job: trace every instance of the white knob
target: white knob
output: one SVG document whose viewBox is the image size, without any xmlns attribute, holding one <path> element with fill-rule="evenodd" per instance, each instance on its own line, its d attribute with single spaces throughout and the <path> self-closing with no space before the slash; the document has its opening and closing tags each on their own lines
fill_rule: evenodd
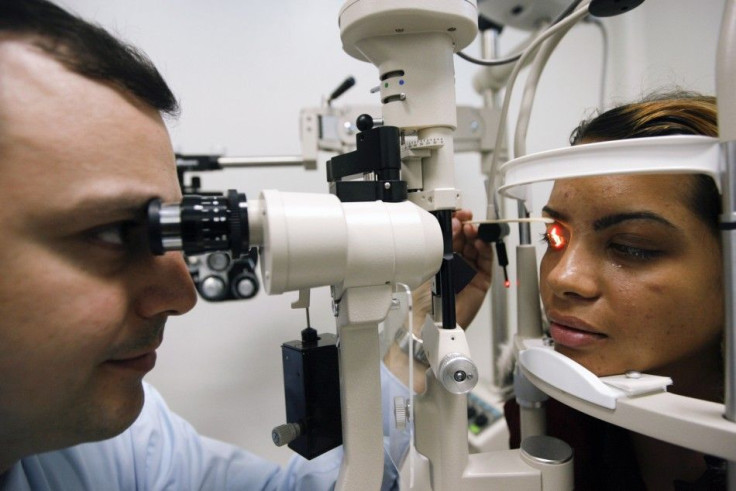
<svg viewBox="0 0 736 491">
<path fill-rule="evenodd" d="M 301 433 L 301 428 L 299 424 L 295 423 L 287 423 L 275 427 L 272 431 L 272 439 L 275 445 L 280 446 L 286 445 L 297 438 Z"/>
<path fill-rule="evenodd" d="M 395 424 L 397 429 L 401 430 L 405 429 L 408 419 L 407 411 L 408 409 L 406 400 L 401 396 L 395 396 L 394 399 L 394 408 Z"/>
</svg>

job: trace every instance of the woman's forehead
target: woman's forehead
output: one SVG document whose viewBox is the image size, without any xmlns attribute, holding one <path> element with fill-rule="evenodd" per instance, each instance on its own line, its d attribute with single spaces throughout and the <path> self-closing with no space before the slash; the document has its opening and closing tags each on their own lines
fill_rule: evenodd
<svg viewBox="0 0 736 491">
<path fill-rule="evenodd" d="M 664 215 L 681 216 L 685 211 L 692 215 L 687 206 L 692 176 L 686 175 L 622 175 L 578 178 L 559 180 L 555 182 L 546 207 L 567 216 L 586 216 L 635 211 L 653 211 Z"/>
<path fill-rule="evenodd" d="M 613 199 L 624 198 L 628 201 L 656 201 L 668 202 L 686 199 L 692 177 L 688 175 L 637 175 L 605 176 L 563 179 L 555 181 L 549 200 L 568 198 L 574 196 L 587 198 L 604 204 L 607 199 Z"/>
</svg>

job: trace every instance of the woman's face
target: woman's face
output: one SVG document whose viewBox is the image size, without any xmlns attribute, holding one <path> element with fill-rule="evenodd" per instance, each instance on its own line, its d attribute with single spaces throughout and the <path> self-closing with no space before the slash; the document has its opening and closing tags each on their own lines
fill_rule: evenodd
<svg viewBox="0 0 736 491">
<path fill-rule="evenodd" d="M 547 229 L 548 248 L 541 261 L 540 290 L 556 350 L 572 358 L 599 376 L 618 374 L 630 370 L 665 373 L 685 360 L 718 353 L 724 321 L 721 248 L 718 237 L 686 206 L 692 177 L 683 175 L 662 176 L 615 176 L 557 180 L 543 214 L 555 220 Z"/>
</svg>

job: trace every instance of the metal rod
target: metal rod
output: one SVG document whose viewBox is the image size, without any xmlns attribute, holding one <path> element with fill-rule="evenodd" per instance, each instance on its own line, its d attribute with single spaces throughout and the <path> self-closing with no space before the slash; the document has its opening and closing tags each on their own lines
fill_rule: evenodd
<svg viewBox="0 0 736 491">
<path fill-rule="evenodd" d="M 444 250 L 442 263 L 439 271 L 436 276 L 435 282 L 436 291 L 441 296 L 442 322 L 443 329 L 456 329 L 455 294 L 453 280 L 453 273 L 452 226 L 452 212 L 449 210 L 440 210 L 432 213 L 436 216 L 443 234 L 444 244 Z"/>
<path fill-rule="evenodd" d="M 726 170 L 721 182 L 723 197 L 722 204 L 723 214 L 721 218 L 722 233 L 724 278 L 725 330 L 725 369 L 724 384 L 725 410 L 724 417 L 731 421 L 736 421 L 736 322 L 734 308 L 736 292 L 736 234 L 736 163 L 736 94 L 733 81 L 736 74 L 736 64 L 734 55 L 736 51 L 736 1 L 728 0 L 725 5 L 719 37 L 716 64 L 716 92 L 718 104 L 718 115 L 719 137 L 722 144 Z M 736 462 L 729 461 L 727 467 L 727 481 L 728 489 L 736 491 Z"/>
<path fill-rule="evenodd" d="M 498 262 L 494 261 L 492 273 L 490 318 L 492 362 L 496 366 L 491 371 L 493 375 L 493 383 L 495 387 L 502 387 L 506 382 L 504 375 L 498 368 L 498 361 L 502 355 L 502 348 L 508 341 L 508 297 L 509 291 L 503 281 L 503 271 Z M 499 33 L 496 29 L 488 29 L 481 32 L 481 58 L 486 59 L 494 59 L 498 57 L 500 52 Z M 487 89 L 482 93 L 484 107 L 497 108 L 501 104 L 499 91 Z M 492 152 L 483 152 L 481 157 L 483 162 L 482 169 L 489 168 L 492 157 Z M 505 202 L 501 198 L 496 205 L 495 209 L 498 216 L 505 217 Z M 488 203 L 492 203 L 494 198 L 492 189 L 487 188 L 486 192 Z M 495 219 L 497 216 L 487 216 L 488 219 Z"/>
<path fill-rule="evenodd" d="M 736 352 L 736 313 L 733 306 L 736 301 L 736 142 L 723 143 L 726 167 L 726 173 L 723 180 L 723 214 L 721 218 L 723 253 L 725 308 L 725 417 L 731 421 L 736 421 Z"/>
<path fill-rule="evenodd" d="M 299 155 L 295 156 L 271 156 L 249 157 L 222 157 L 218 158 L 218 163 L 223 167 L 245 167 L 268 166 L 304 166 L 305 164 L 303 157 Z"/>
<path fill-rule="evenodd" d="M 519 240 L 520 244 L 526 245 L 531 244 L 531 230 L 529 222 L 519 222 Z M 526 208 L 524 201 L 519 200 L 517 203 L 518 210 L 518 214 L 519 218 L 524 219 L 528 218 L 529 214 Z"/>
</svg>

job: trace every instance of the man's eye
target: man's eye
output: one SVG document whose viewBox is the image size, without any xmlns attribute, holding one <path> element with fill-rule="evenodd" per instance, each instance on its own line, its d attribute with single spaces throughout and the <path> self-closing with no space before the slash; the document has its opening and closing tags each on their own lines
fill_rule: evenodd
<svg viewBox="0 0 736 491">
<path fill-rule="evenodd" d="M 95 238 L 103 242 L 114 245 L 121 246 L 125 245 L 125 239 L 124 237 L 125 233 L 121 224 L 109 226 L 97 230 L 94 235 Z"/>
<path fill-rule="evenodd" d="M 133 241 L 132 240 L 137 223 L 125 221 L 111 224 L 99 227 L 92 231 L 90 236 L 94 240 L 102 243 L 106 245 L 120 248 L 123 247 L 130 247 Z"/>
</svg>

